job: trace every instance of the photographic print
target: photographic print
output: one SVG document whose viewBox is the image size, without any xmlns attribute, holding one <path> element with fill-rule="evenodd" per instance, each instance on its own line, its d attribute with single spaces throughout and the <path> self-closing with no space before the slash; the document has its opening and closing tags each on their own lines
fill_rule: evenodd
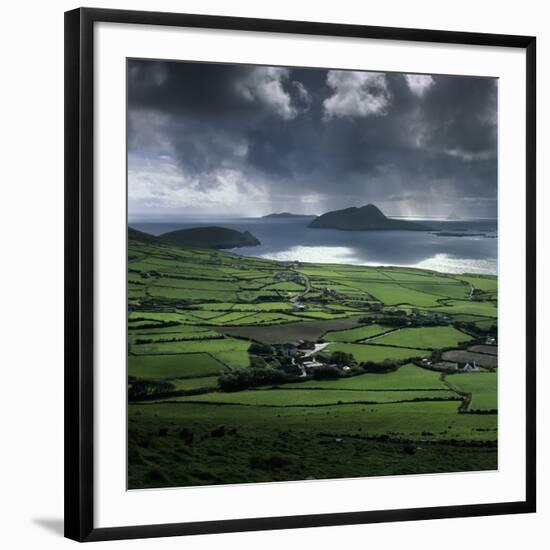
<svg viewBox="0 0 550 550">
<path fill-rule="evenodd" d="M 127 59 L 128 326 L 128 489 L 314 480 L 496 470 L 498 447 L 497 113 L 498 78 L 137 59 Z"/>
</svg>

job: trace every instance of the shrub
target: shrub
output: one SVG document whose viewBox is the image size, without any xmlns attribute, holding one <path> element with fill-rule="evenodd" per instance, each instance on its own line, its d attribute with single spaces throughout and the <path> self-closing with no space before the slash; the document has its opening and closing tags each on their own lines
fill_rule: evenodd
<svg viewBox="0 0 550 550">
<path fill-rule="evenodd" d="M 258 342 L 253 342 L 248 349 L 249 353 L 257 355 L 274 355 L 274 348 L 270 345 Z"/>
<path fill-rule="evenodd" d="M 276 384 L 284 383 L 292 379 L 283 371 L 278 369 L 250 367 L 246 369 L 236 369 L 230 372 L 222 374 L 219 379 L 219 386 L 221 390 L 226 392 L 237 391 L 263 385 Z"/>
<path fill-rule="evenodd" d="M 221 425 L 211 431 L 210 433 L 211 437 L 222 437 L 224 436 L 226 431 L 225 426 L 226 425 Z"/>
<path fill-rule="evenodd" d="M 259 356 L 255 355 L 250 355 L 250 367 L 253 368 L 265 368 L 267 365 L 265 359 Z"/>
<path fill-rule="evenodd" d="M 265 469 L 269 470 L 274 469 L 281 468 L 290 464 L 290 460 L 283 455 L 278 453 L 273 454 L 264 456 L 256 455 L 250 456 L 250 465 L 252 468 Z"/>
<path fill-rule="evenodd" d="M 334 351 L 330 357 L 329 362 L 335 364 L 339 366 L 344 366 L 349 365 L 355 362 L 353 354 L 340 351 Z"/>
<path fill-rule="evenodd" d="M 313 378 L 317 380 L 329 379 L 333 379 L 340 378 L 342 374 L 341 370 L 337 367 L 332 365 L 325 365 L 321 366 L 315 367 L 311 369 Z"/>
<path fill-rule="evenodd" d="M 190 444 L 192 443 L 194 439 L 194 435 L 193 431 L 188 428 L 184 427 L 180 429 L 179 434 L 180 439 L 182 439 L 185 443 Z"/>
<path fill-rule="evenodd" d="M 397 361 L 389 359 L 385 359 L 383 362 L 379 363 L 368 361 L 361 364 L 363 370 L 369 373 L 380 373 L 395 372 L 401 364 Z"/>
<path fill-rule="evenodd" d="M 128 396 L 129 401 L 142 399 L 153 396 L 168 393 L 175 390 L 175 385 L 170 382 L 162 380 L 144 379 L 134 379 L 129 379 Z"/>
</svg>

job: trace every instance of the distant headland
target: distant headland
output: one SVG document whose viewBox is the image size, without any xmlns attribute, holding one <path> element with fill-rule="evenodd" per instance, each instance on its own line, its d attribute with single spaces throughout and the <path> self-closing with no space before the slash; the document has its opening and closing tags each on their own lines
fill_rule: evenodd
<svg viewBox="0 0 550 550">
<path fill-rule="evenodd" d="M 280 213 L 273 213 L 266 215 L 262 216 L 262 219 L 278 219 L 299 218 L 313 218 L 317 217 L 314 215 L 300 214 L 296 214 L 288 212 L 282 212 Z"/>
<path fill-rule="evenodd" d="M 135 240 L 147 243 L 166 244 L 192 248 L 226 249 L 261 245 L 261 242 L 253 235 L 247 231 L 242 232 L 232 229 L 214 226 L 207 227 L 199 227 L 168 232 L 156 237 L 130 227 L 128 227 L 128 239 Z"/>
<path fill-rule="evenodd" d="M 392 230 L 429 231 L 431 228 L 425 225 L 415 222 L 403 220 L 392 219 L 385 216 L 379 208 L 372 204 L 368 204 L 362 207 L 352 207 L 340 210 L 330 211 L 314 219 L 309 225 L 310 228 L 325 228 L 350 231 Z"/>
</svg>

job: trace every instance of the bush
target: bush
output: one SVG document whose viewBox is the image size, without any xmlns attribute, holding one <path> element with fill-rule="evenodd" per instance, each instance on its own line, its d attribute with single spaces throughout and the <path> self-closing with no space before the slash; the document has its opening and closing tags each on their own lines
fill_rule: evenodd
<svg viewBox="0 0 550 550">
<path fill-rule="evenodd" d="M 412 455 L 416 453 L 416 447 L 412 445 L 405 445 L 403 448 L 403 452 L 406 454 Z"/>
<path fill-rule="evenodd" d="M 341 370 L 337 367 L 332 365 L 325 365 L 321 366 L 315 367 L 311 369 L 313 378 L 317 380 L 329 379 L 333 379 L 340 378 L 342 374 Z"/>
<path fill-rule="evenodd" d="M 170 382 L 162 380 L 144 379 L 139 379 L 134 378 L 129 379 L 128 396 L 129 401 L 142 399 L 157 395 L 169 393 L 175 390 L 175 385 Z"/>
<path fill-rule="evenodd" d="M 248 350 L 250 354 L 261 355 L 268 355 L 270 356 L 274 354 L 274 348 L 270 345 L 258 342 L 252 342 Z"/>
<path fill-rule="evenodd" d="M 222 374 L 219 379 L 219 386 L 221 390 L 226 392 L 237 391 L 263 385 L 278 384 L 284 383 L 292 379 L 291 377 L 281 370 L 268 368 L 259 368 L 251 367 L 246 369 L 236 369 L 230 372 Z"/>
<path fill-rule="evenodd" d="M 271 364 L 279 370 L 290 376 L 299 376 L 303 373 L 298 366 L 290 361 L 281 361 L 278 366 L 273 363 Z"/>
<path fill-rule="evenodd" d="M 355 362 L 353 354 L 340 351 L 334 351 L 330 357 L 329 362 L 335 364 L 339 366 L 346 366 L 351 364 Z"/>
<path fill-rule="evenodd" d="M 182 439 L 185 443 L 190 444 L 192 443 L 194 439 L 194 435 L 193 431 L 188 428 L 184 427 L 180 429 L 179 434 L 180 439 Z"/>
<path fill-rule="evenodd" d="M 250 355 L 250 367 L 253 368 L 264 368 L 268 365 L 264 358 L 261 357 L 256 355 Z"/>
<path fill-rule="evenodd" d="M 368 361 L 361 364 L 363 370 L 369 373 L 381 373 L 394 372 L 399 369 L 400 363 L 391 359 L 387 359 L 380 363 Z"/>
<path fill-rule="evenodd" d="M 226 432 L 225 425 L 221 425 L 211 431 L 210 433 L 211 437 L 222 437 L 224 436 Z"/>
<path fill-rule="evenodd" d="M 255 455 L 251 456 L 250 461 L 250 466 L 253 468 L 270 470 L 274 469 L 281 468 L 290 464 L 290 460 L 283 455 L 277 453 L 265 456 L 261 456 Z"/>
</svg>

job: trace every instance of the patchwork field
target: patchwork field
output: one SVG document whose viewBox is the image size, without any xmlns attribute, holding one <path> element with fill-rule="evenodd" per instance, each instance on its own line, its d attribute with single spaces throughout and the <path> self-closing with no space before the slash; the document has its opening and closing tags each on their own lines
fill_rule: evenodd
<svg viewBox="0 0 550 550">
<path fill-rule="evenodd" d="M 495 277 L 444 274 L 407 268 L 288 263 L 240 256 L 219 251 L 178 248 L 131 239 L 128 245 L 128 379 L 130 400 L 128 414 L 128 482 L 130 488 L 158 487 L 439 472 L 497 469 L 497 372 L 444 373 L 426 368 L 441 351 L 450 365 L 471 353 L 497 363 L 485 341 L 488 334 L 496 334 L 497 282 Z"/>
</svg>

